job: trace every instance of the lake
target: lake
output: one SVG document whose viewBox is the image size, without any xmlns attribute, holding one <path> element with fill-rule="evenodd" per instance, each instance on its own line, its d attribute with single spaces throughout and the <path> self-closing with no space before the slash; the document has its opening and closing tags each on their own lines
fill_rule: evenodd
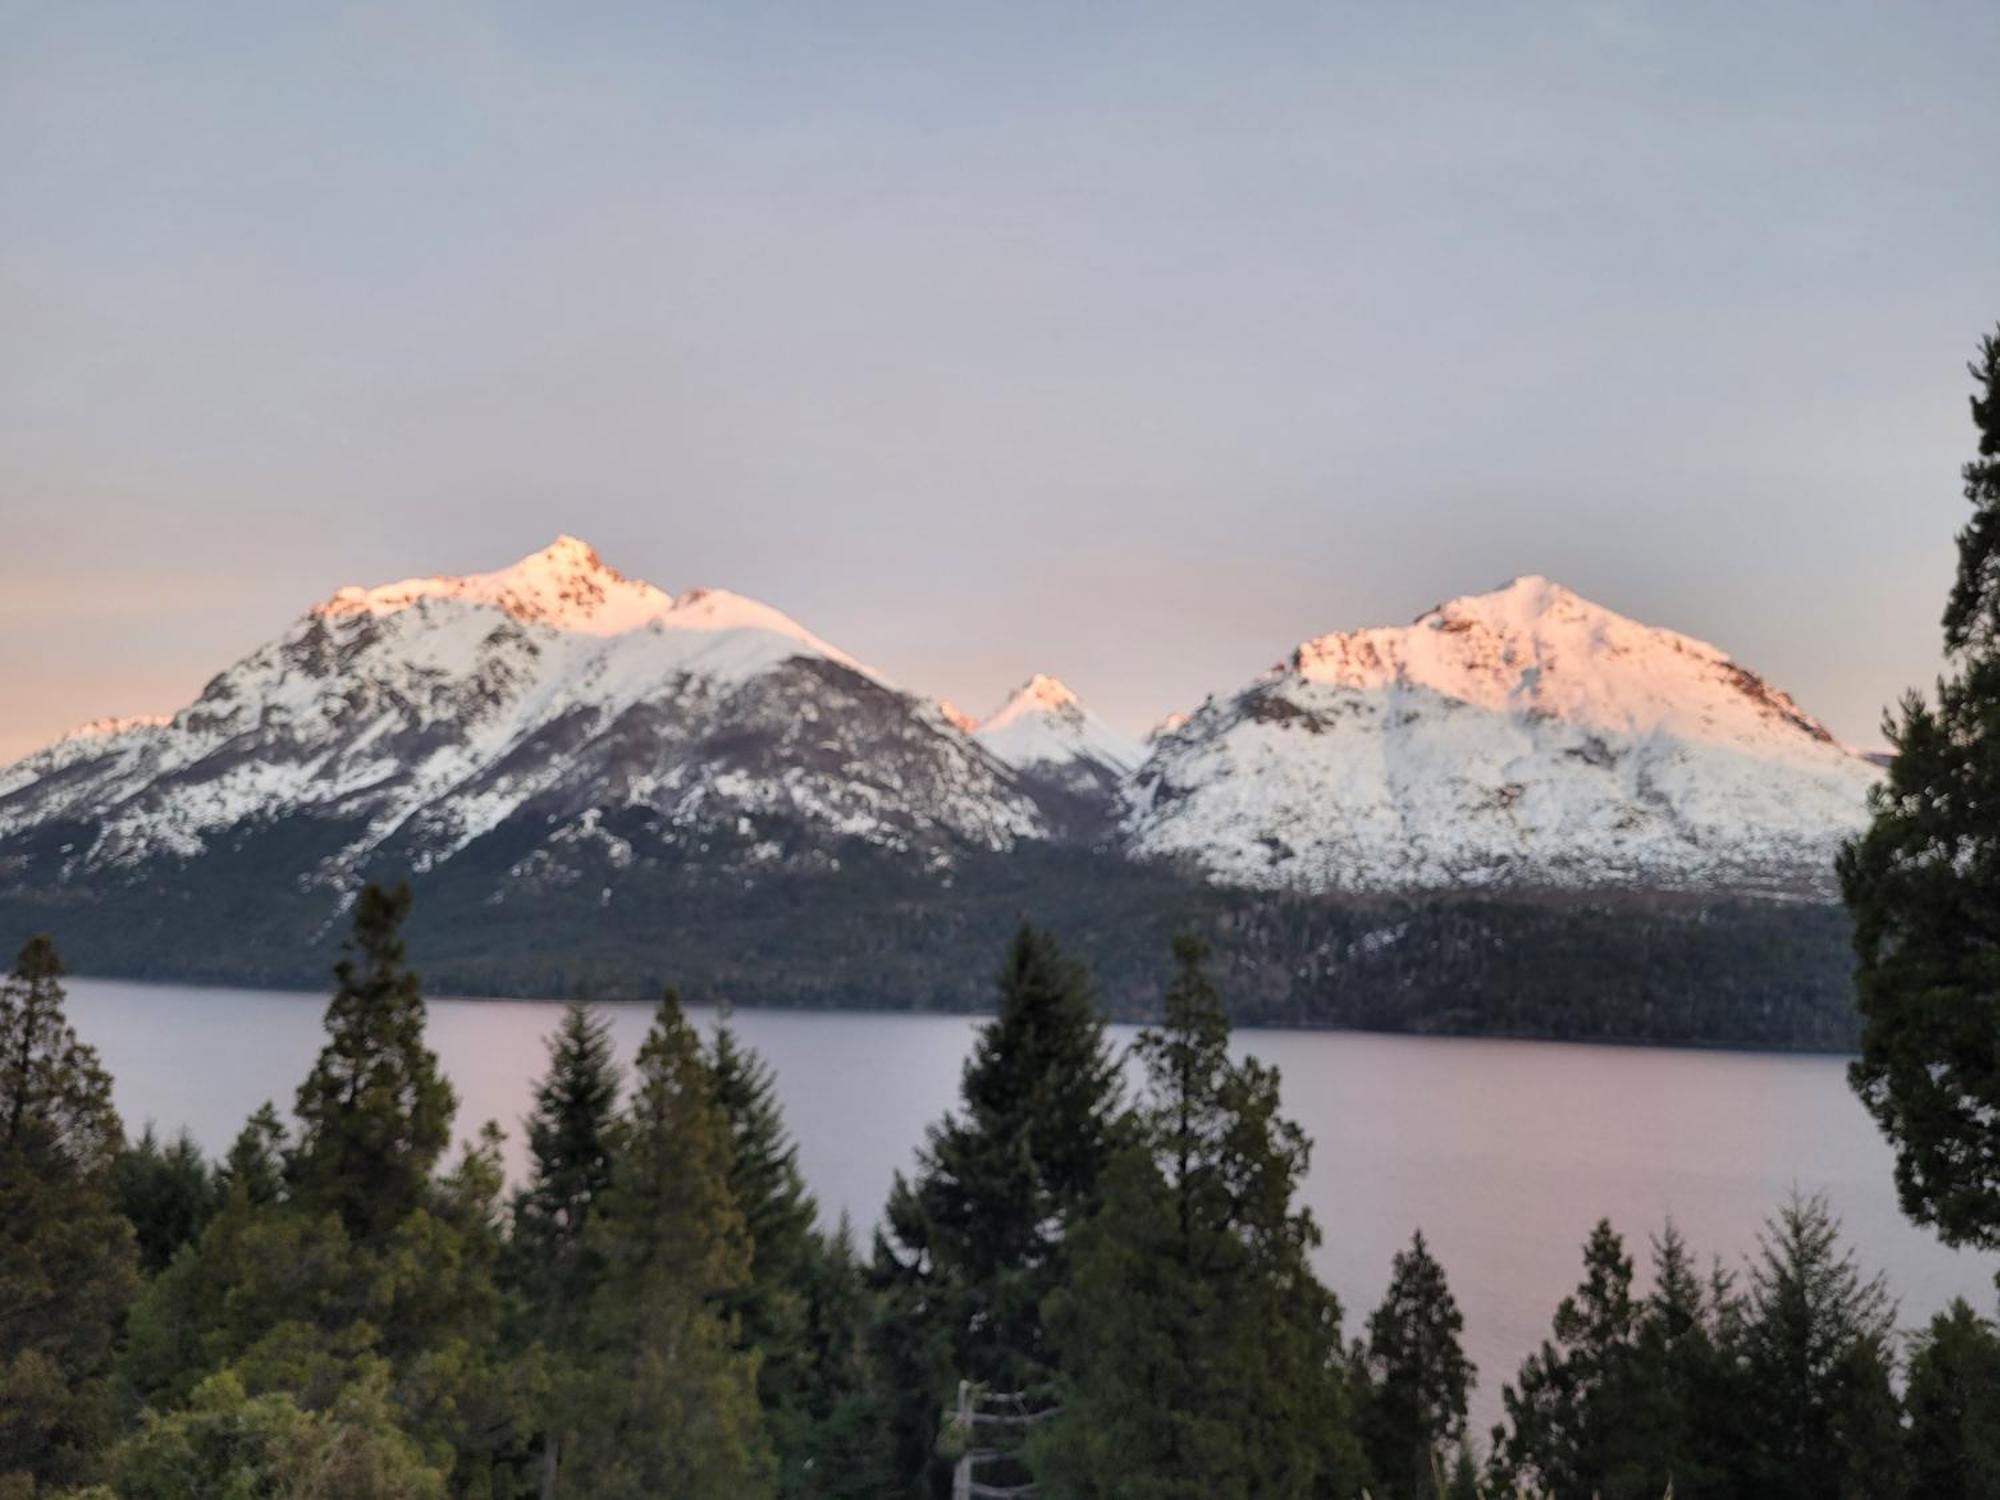
<svg viewBox="0 0 2000 1500">
<path fill-rule="evenodd" d="M 1990 1314 L 1999 1259 L 1952 1252 L 1902 1218 L 1894 1201 L 1890 1151 L 1846 1085 L 1842 1058 L 1340 1033 L 1242 1032 L 1238 1044 L 1282 1069 L 1285 1106 L 1316 1144 L 1304 1194 L 1326 1236 L 1318 1268 L 1342 1299 L 1351 1336 L 1386 1288 L 1391 1255 L 1421 1226 L 1443 1264 L 1466 1317 L 1466 1348 L 1481 1370 L 1473 1417 L 1479 1433 L 1499 1414 L 1499 1388 L 1546 1335 L 1556 1302 L 1578 1282 L 1582 1241 L 1598 1217 L 1610 1216 L 1645 1269 L 1646 1238 L 1671 1215 L 1699 1254 L 1736 1266 L 1754 1250 L 1762 1221 L 1791 1190 L 1827 1193 L 1865 1270 L 1885 1270 L 1909 1328 L 1960 1294 Z M 896 1169 L 907 1169 L 926 1125 L 950 1107 L 977 1018 L 739 1010 L 732 1024 L 772 1065 L 805 1174 L 829 1220 L 844 1209 L 862 1230 L 873 1224 Z M 286 1108 L 320 1045 L 323 996 L 71 979 L 70 1015 L 111 1071 L 128 1130 L 153 1120 L 166 1134 L 186 1127 L 211 1154 L 225 1150 L 247 1115 L 267 1098 Z M 441 999 L 430 1002 L 430 1038 L 459 1094 L 461 1135 L 490 1117 L 509 1131 L 509 1168 L 520 1166 L 520 1123 L 561 1007 L 521 1001 Z M 608 1006 L 621 1059 L 628 1063 L 649 1023 L 648 1005 Z"/>
</svg>

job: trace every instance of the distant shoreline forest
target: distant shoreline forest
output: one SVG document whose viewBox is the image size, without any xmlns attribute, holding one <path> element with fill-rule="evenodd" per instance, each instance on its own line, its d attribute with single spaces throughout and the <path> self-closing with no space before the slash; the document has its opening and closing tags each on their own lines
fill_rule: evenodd
<svg viewBox="0 0 2000 1500">
<path fill-rule="evenodd" d="M 1091 964 L 1111 1019 L 1143 1023 L 1159 1015 L 1158 955 L 1178 932 L 1197 932 L 1211 947 L 1238 1026 L 1848 1053 L 1858 1044 L 1850 920 L 1827 902 L 1635 891 L 1452 893 L 1390 898 L 1299 896 L 1212 886 L 1178 873 L 1079 850 L 970 862 L 942 880 L 882 859 L 850 858 L 836 875 L 775 879 L 748 890 L 663 870 L 651 883 L 629 880 L 610 904 L 575 888 L 538 892 L 531 902 L 493 904 L 483 872 L 453 864 L 412 882 L 418 901 L 410 948 L 436 992 L 496 998 L 638 1000 L 676 982 L 691 1003 L 784 1009 L 980 1014 L 991 1008 L 985 973 L 964 954 L 995 951 L 1023 918 L 1045 927 Z M 317 986 L 345 921 L 335 892 L 300 893 L 296 880 L 248 858 L 225 890 L 159 878 L 86 898 L 54 891 L 0 895 L 0 932 L 52 931 L 77 972 L 111 978 L 288 989 Z"/>
</svg>

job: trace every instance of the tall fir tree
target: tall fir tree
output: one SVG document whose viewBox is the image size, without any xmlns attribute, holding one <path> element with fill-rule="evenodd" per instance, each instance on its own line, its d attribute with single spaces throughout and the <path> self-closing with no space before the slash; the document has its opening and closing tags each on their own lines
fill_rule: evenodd
<svg viewBox="0 0 2000 1500">
<path fill-rule="evenodd" d="M 529 1153 L 528 1176 L 513 1202 L 511 1232 L 504 1262 L 506 1281 L 522 1305 L 520 1337 L 541 1349 L 550 1362 L 546 1391 L 540 1403 L 539 1488 L 544 1500 L 556 1496 L 566 1434 L 576 1426 L 578 1401 L 588 1399 L 587 1380 L 578 1365 L 585 1351 L 586 1316 L 602 1275 L 602 1259 L 590 1234 L 594 1217 L 609 1189 L 616 1146 L 619 1079 L 606 1018 L 581 1003 L 569 1006 L 550 1041 L 548 1070 L 537 1086 L 526 1128 Z"/>
<path fill-rule="evenodd" d="M 1900 722 L 1885 720 L 1885 732 L 1898 752 L 1871 798 L 1872 826 L 1842 851 L 1837 872 L 1853 920 L 1863 1044 L 1850 1073 L 1855 1088 L 1896 1148 L 1896 1181 L 1904 1210 L 1954 1244 L 2000 1247 L 2000 968 L 2000 646 L 2000 334 L 1985 338 L 1971 371 L 1977 387 L 1971 401 L 1978 450 L 1962 473 L 1973 516 L 1958 536 L 1958 572 L 1943 619 L 1945 648 L 1954 672 L 1938 684 L 1935 706 L 1913 691 L 1902 701 Z"/>
<path fill-rule="evenodd" d="M 1750 1446 L 1741 1469 L 1759 1500 L 1893 1500 L 1905 1490 L 1903 1442 L 1892 1381 L 1894 1309 L 1880 1277 L 1864 1278 L 1839 1240 L 1839 1227 L 1824 1199 L 1810 1196 L 1791 1200 L 1772 1220 L 1752 1271 L 1741 1344 Z"/>
<path fill-rule="evenodd" d="M 562 1494 L 586 1500 L 633 1500 L 667 1494 L 682 1500 L 749 1500 L 774 1493 L 774 1467 L 757 1394 L 757 1356 L 739 1348 L 727 1306 L 749 1283 L 752 1246 L 730 1184 L 730 1126 L 713 1096 L 699 1041 L 674 992 L 668 992 L 635 1062 L 632 1092 L 608 1191 L 588 1233 L 604 1268 L 591 1311 L 592 1398 L 580 1413 L 573 1464 L 565 1462 Z"/>
<path fill-rule="evenodd" d="M 1584 1255 L 1585 1277 L 1575 1293 L 1561 1301 L 1554 1318 L 1554 1338 L 1525 1360 L 1515 1383 L 1502 1391 L 1508 1426 L 1494 1432 L 1493 1461 L 1500 1489 L 1538 1488 L 1557 1500 L 1581 1500 L 1614 1493 L 1635 1379 L 1638 1306 L 1633 1295 L 1633 1263 L 1609 1221 L 1599 1221 L 1587 1241 Z"/>
<path fill-rule="evenodd" d="M 1960 1299 L 1935 1317 L 1917 1343 L 1910 1364 L 1905 1403 L 1909 1419 L 1908 1440 L 1910 1493 L 1914 1496 L 2000 1496 L 2000 1331 Z"/>
<path fill-rule="evenodd" d="M 568 1006 L 548 1046 L 548 1069 L 536 1088 L 526 1130 L 529 1158 L 526 1182 L 513 1198 L 509 1277 L 528 1301 L 534 1332 L 556 1347 L 569 1347 L 596 1282 L 598 1268 L 586 1234 L 611 1180 L 619 1084 L 607 1019 L 581 1003 Z"/>
<path fill-rule="evenodd" d="M 1118 1074 L 1087 973 L 1047 934 L 1024 923 L 1011 940 L 1000 972 L 998 1014 L 980 1032 L 962 1074 L 960 1109 L 929 1130 L 914 1180 L 895 1179 L 876 1244 L 874 1279 L 887 1298 L 877 1337 L 892 1408 L 882 1416 L 893 1448 L 892 1466 L 916 1494 L 927 1493 L 944 1479 L 935 1452 L 941 1413 L 960 1379 L 1011 1393 L 1046 1388 L 1055 1370 L 1040 1312 L 1045 1298 L 1066 1281 L 1068 1233 L 1092 1205 L 1114 1141 L 1119 1102 Z"/>
<path fill-rule="evenodd" d="M 1653 1288 L 1638 1315 L 1633 1364 L 1634 1396 L 1615 1417 L 1624 1424 L 1623 1457 L 1611 1485 L 1645 1495 L 1670 1483 L 1678 1500 L 1723 1500 L 1734 1493 L 1729 1468 L 1741 1446 L 1745 1391 L 1735 1352 L 1740 1311 L 1731 1278 L 1718 1268 L 1703 1279 L 1681 1234 L 1671 1220 L 1652 1242 Z"/>
<path fill-rule="evenodd" d="M 110 1377 L 118 1329 L 139 1284 L 132 1230 L 114 1202 L 112 1175 L 122 1141 L 122 1126 L 111 1100 L 111 1082 L 93 1048 L 81 1042 L 65 1017 L 61 962 L 51 939 L 40 935 L 29 940 L 0 991 L 0 1492 L 26 1495 L 89 1478 L 110 1435 L 114 1414 Z"/>
<path fill-rule="evenodd" d="M 1364 1366 L 1368 1382 L 1362 1429 L 1379 1500 L 1414 1500 L 1431 1495 L 1444 1455 L 1454 1451 L 1464 1435 L 1468 1401 L 1476 1370 L 1462 1350 L 1463 1317 L 1449 1289 L 1443 1269 L 1417 1231 L 1409 1249 L 1394 1257 L 1390 1286 L 1382 1304 L 1369 1318 Z"/>
<path fill-rule="evenodd" d="M 810 1417 L 808 1406 L 814 1375 L 808 1333 L 807 1283 L 815 1250 L 814 1231 L 817 1209 L 797 1165 L 797 1150 L 786 1129 L 771 1069 L 756 1053 L 740 1044 L 724 1013 L 715 1029 L 705 1055 L 711 1091 L 728 1124 L 731 1141 L 730 1187 L 744 1219 L 752 1250 L 748 1280 L 727 1306 L 743 1346 L 759 1352 L 759 1396 L 779 1468 L 781 1495 L 805 1493 Z"/>
<path fill-rule="evenodd" d="M 1034 1467 L 1056 1493 L 1082 1500 L 1194 1500 L 1198 1497 L 1302 1497 L 1354 1493 L 1364 1469 L 1345 1374 L 1337 1302 L 1309 1268 L 1320 1235 L 1308 1212 L 1293 1203 L 1310 1149 L 1301 1131 L 1280 1116 L 1276 1070 L 1228 1054 L 1229 1024 L 1219 995 L 1204 969 L 1205 947 L 1185 937 L 1174 944 L 1179 971 L 1166 996 L 1164 1022 L 1134 1044 L 1146 1080 L 1124 1145 L 1107 1172 L 1102 1204 L 1076 1235 L 1072 1282 L 1051 1298 L 1049 1311 L 1061 1367 L 1061 1408 L 1034 1443 Z"/>
<path fill-rule="evenodd" d="M 363 1242 L 378 1240 L 426 1201 L 432 1171 L 448 1143 L 456 1099 L 424 1040 L 425 1015 L 418 976 L 407 966 L 400 930 L 412 904 L 407 883 L 389 889 L 371 883 L 358 895 L 348 953 L 335 966 L 336 990 L 326 1013 L 327 1043 L 298 1093 L 296 1109 L 303 1131 L 291 1163 L 295 1192 L 307 1204 L 336 1212 L 351 1235 Z"/>
</svg>

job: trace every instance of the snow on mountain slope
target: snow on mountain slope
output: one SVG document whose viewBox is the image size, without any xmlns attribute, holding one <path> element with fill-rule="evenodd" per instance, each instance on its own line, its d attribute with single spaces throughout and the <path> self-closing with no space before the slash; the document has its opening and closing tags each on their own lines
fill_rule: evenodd
<svg viewBox="0 0 2000 1500">
<path fill-rule="evenodd" d="M 1111 831 L 1127 779 L 1143 758 L 1142 747 L 1089 712 L 1067 686 L 1053 678 L 1037 673 L 974 731 L 974 738 L 999 760 L 1014 768 L 1037 794 L 1058 836 L 1100 840 Z"/>
<path fill-rule="evenodd" d="M 1827 894 L 1838 841 L 1865 823 L 1865 792 L 1880 774 L 1787 698 L 1709 644 L 1626 619 L 1540 577 L 1525 577 L 1494 592 L 1442 604 L 1410 625 L 1317 637 L 1235 696 L 1214 700 L 1159 739 L 1135 782 L 1123 827 L 1136 854 L 1190 859 L 1218 880 L 1298 890 L 1371 890 L 1503 885 L 1717 886 Z"/>
<path fill-rule="evenodd" d="M 1136 768 L 1143 756 L 1142 747 L 1089 712 L 1071 690 L 1058 679 L 1037 673 L 1015 691 L 1001 708 L 977 726 L 974 736 L 1001 760 L 1016 767 L 1059 766 L 1081 761 L 1104 766 L 1122 775 Z"/>
<path fill-rule="evenodd" d="M 61 858 L 61 874 L 201 855 L 225 831 L 309 818 L 328 838 L 311 875 L 340 883 L 378 852 L 419 871 L 449 859 L 510 819 L 529 819 L 552 840 L 574 827 L 597 830 L 607 809 L 636 813 L 660 846 L 709 851 L 722 829 L 737 857 L 754 863 L 823 857 L 798 837 L 850 838 L 947 862 L 955 846 L 997 849 L 1042 831 L 1033 800 L 932 706 L 904 694 L 772 608 L 716 589 L 673 596 L 608 568 L 582 541 L 568 537 L 500 572 L 338 590 L 277 639 L 227 669 L 174 718 L 69 737 L 0 772 L 0 873 L 49 877 L 24 865 Z M 52 849 L 35 836 L 53 828 L 63 835 Z"/>
</svg>

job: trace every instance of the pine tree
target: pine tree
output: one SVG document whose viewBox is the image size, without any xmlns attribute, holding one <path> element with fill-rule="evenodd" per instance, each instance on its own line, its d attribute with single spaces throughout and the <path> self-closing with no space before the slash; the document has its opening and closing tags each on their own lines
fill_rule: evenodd
<svg viewBox="0 0 2000 1500">
<path fill-rule="evenodd" d="M 1732 1347 L 1737 1311 L 1731 1281 L 1719 1268 L 1706 1281 L 1697 1273 L 1691 1252 L 1671 1221 L 1653 1241 L 1654 1290 L 1640 1309 L 1634 1355 L 1634 1393 L 1622 1415 L 1626 1440 L 1617 1445 L 1625 1457 L 1612 1481 L 1613 1488 L 1649 1497 L 1670 1482 L 1677 1500 L 1707 1500 L 1733 1494 L 1728 1471 L 1740 1452 L 1744 1393 Z"/>
<path fill-rule="evenodd" d="M 1092 1203 L 1113 1143 L 1119 1080 L 1087 974 L 1046 934 L 1023 924 L 1010 943 L 1000 974 L 998 1015 L 979 1034 L 961 1079 L 961 1110 L 930 1129 L 913 1182 L 896 1178 L 877 1239 L 874 1278 L 888 1298 L 876 1341 L 894 1408 L 883 1415 L 894 1448 L 893 1467 L 920 1494 L 942 1475 L 934 1455 L 941 1411 L 962 1378 L 1008 1392 L 1043 1389 L 1054 1371 L 1040 1312 L 1044 1299 L 1067 1279 L 1067 1234 Z"/>
<path fill-rule="evenodd" d="M 713 1097 L 698 1038 L 670 990 L 635 1063 L 632 1093 L 608 1190 L 588 1232 L 605 1268 L 590 1311 L 592 1399 L 579 1415 L 575 1464 L 565 1464 L 564 1494 L 606 1500 L 672 1495 L 678 1500 L 735 1500 L 773 1493 L 773 1466 L 757 1396 L 755 1354 L 739 1350 L 726 1306 L 749 1282 L 751 1250 L 744 1221 L 729 1186 L 731 1155 L 728 1123 Z"/>
<path fill-rule="evenodd" d="M 611 1179 L 619 1080 L 606 1019 L 583 1004 L 569 1005 L 549 1046 L 549 1069 L 536 1089 L 534 1106 L 526 1124 L 529 1159 L 527 1180 L 513 1201 L 511 1255 L 515 1279 L 532 1305 L 534 1330 L 555 1347 L 568 1347 L 597 1279 L 597 1264 L 588 1250 L 587 1229 Z"/>
<path fill-rule="evenodd" d="M 1050 1300 L 1061 1370 L 1061 1410 L 1037 1441 L 1033 1460 L 1056 1494 L 1085 1497 L 1298 1497 L 1353 1493 L 1362 1465 L 1345 1378 L 1337 1302 L 1309 1269 L 1319 1230 L 1294 1198 L 1309 1157 L 1303 1134 L 1278 1114 L 1278 1074 L 1255 1060 L 1229 1058 L 1227 1014 L 1205 971 L 1203 945 L 1185 937 L 1174 945 L 1179 971 L 1167 994 L 1163 1026 L 1142 1033 L 1134 1048 L 1146 1081 L 1131 1124 L 1132 1143 L 1119 1150 L 1106 1174 L 1102 1204 L 1075 1236 L 1072 1282 Z"/>
<path fill-rule="evenodd" d="M 138 1285 L 132 1230 L 113 1201 L 112 1175 L 123 1131 L 111 1100 L 111 1083 L 92 1048 L 80 1041 L 64 1016 L 61 962 L 50 939 L 39 935 L 26 943 L 0 993 L 0 1491 L 26 1493 L 90 1477 L 110 1434 L 113 1415 L 109 1379 L 117 1330 Z"/>
<path fill-rule="evenodd" d="M 152 1275 L 163 1269 L 180 1247 L 194 1241 L 221 1204 L 222 1190 L 217 1175 L 185 1130 L 163 1147 L 151 1125 L 147 1124 L 139 1140 L 119 1153 L 112 1172 L 117 1205 L 134 1227 L 142 1272 Z"/>
<path fill-rule="evenodd" d="M 272 1103 L 266 1101 L 250 1118 L 232 1145 L 216 1176 L 223 1203 L 239 1201 L 250 1207 L 264 1207 L 281 1200 L 286 1190 L 284 1172 L 288 1149 L 288 1132 Z"/>
<path fill-rule="evenodd" d="M 1912 1357 L 1905 1403 L 1909 1417 L 1910 1493 L 1915 1496 L 2000 1496 L 2000 1331 L 1959 1299 L 1933 1319 Z"/>
<path fill-rule="evenodd" d="M 1515 1384 L 1502 1390 L 1508 1425 L 1494 1433 L 1494 1462 L 1501 1489 L 1537 1485 L 1559 1500 L 1612 1494 L 1609 1484 L 1621 1469 L 1621 1440 L 1628 1431 L 1629 1402 L 1634 1391 L 1638 1310 L 1632 1294 L 1633 1264 L 1608 1220 L 1598 1222 L 1585 1246 L 1585 1277 L 1575 1293 L 1561 1302 L 1554 1318 L 1554 1338 L 1525 1360 Z"/>
<path fill-rule="evenodd" d="M 1903 1492 L 1902 1444 L 1897 1407 L 1891 1384 L 1893 1308 L 1880 1277 L 1864 1279 L 1839 1241 L 1838 1226 L 1823 1198 L 1809 1197 L 1789 1202 L 1769 1225 L 1753 1272 L 1742 1342 L 1749 1433 L 1754 1443 L 1746 1467 L 1758 1500 L 1821 1500 L 1830 1496 L 1889 1500 Z"/>
<path fill-rule="evenodd" d="M 715 1029 L 706 1057 L 710 1088 L 728 1124 L 731 1138 L 730 1189 L 744 1217 L 752 1251 L 747 1284 L 727 1303 L 742 1345 L 759 1353 L 759 1396 L 779 1466 L 781 1494 L 804 1493 L 809 1419 L 807 1401 L 814 1377 L 807 1339 L 806 1283 L 815 1248 L 813 1231 L 817 1210 L 797 1166 L 797 1149 L 786 1131 L 772 1073 L 761 1058 L 738 1042 L 725 1015 Z"/>
<path fill-rule="evenodd" d="M 572 1004 L 549 1042 L 549 1068 L 537 1089 L 527 1128 L 530 1158 L 527 1182 L 515 1197 L 506 1261 L 507 1279 L 526 1304 L 525 1331 L 553 1360 L 541 1427 L 541 1488 L 545 1497 L 555 1493 L 566 1429 L 573 1427 L 585 1384 L 576 1364 L 584 1349 L 585 1318 L 603 1272 L 601 1258 L 590 1236 L 593 1218 L 611 1184 L 617 1125 L 618 1078 L 607 1020 L 583 1004 Z"/>
<path fill-rule="evenodd" d="M 820 1500 L 870 1500 L 895 1491 L 888 1446 L 878 1418 L 888 1407 L 875 1390 L 869 1340 L 877 1303 L 866 1282 L 866 1269 L 857 1254 L 851 1224 L 843 1212 L 833 1233 L 813 1237 L 805 1271 L 806 1335 L 811 1381 L 803 1402 L 807 1419 L 804 1457 L 786 1480 L 796 1484 L 796 1492 Z"/>
<path fill-rule="evenodd" d="M 1383 1303 L 1369 1318 L 1365 1367 L 1369 1382 L 1363 1430 L 1380 1500 L 1431 1495 L 1442 1454 L 1455 1447 L 1464 1436 L 1468 1399 L 1475 1371 L 1461 1349 L 1463 1318 L 1447 1285 L 1444 1272 L 1417 1231 L 1409 1250 L 1394 1257 L 1390 1287 Z"/>
<path fill-rule="evenodd" d="M 338 1213 L 350 1234 L 363 1243 L 379 1239 L 426 1201 L 432 1170 L 448 1143 L 456 1099 L 424 1040 L 425 1015 L 418 976 L 405 964 L 400 928 L 411 907 L 408 885 L 388 889 L 370 884 L 358 895 L 349 954 L 335 966 L 336 990 L 326 1014 L 327 1043 L 299 1091 L 296 1110 L 304 1132 L 290 1164 L 296 1193 L 309 1204 Z"/>
<path fill-rule="evenodd" d="M 2000 1050 L 2000 829 L 2000 615 L 2000 334 L 1985 338 L 1971 372 L 1979 386 L 1971 402 L 1978 453 L 1964 468 L 1965 495 L 1975 512 L 1958 538 L 1958 574 L 1944 615 L 1944 644 L 1956 672 L 1939 683 L 1934 707 L 1914 692 L 1903 699 L 1900 723 L 1885 719 L 1885 732 L 1899 751 L 1872 797 L 1872 826 L 1842 851 L 1838 867 L 1843 895 L 1854 921 L 1859 1006 L 1864 1020 L 1861 1054 L 1850 1070 L 1854 1087 L 1897 1149 L 1896 1178 L 1903 1209 L 1919 1222 L 1934 1225 L 1948 1243 L 2000 1248 Z"/>
</svg>

